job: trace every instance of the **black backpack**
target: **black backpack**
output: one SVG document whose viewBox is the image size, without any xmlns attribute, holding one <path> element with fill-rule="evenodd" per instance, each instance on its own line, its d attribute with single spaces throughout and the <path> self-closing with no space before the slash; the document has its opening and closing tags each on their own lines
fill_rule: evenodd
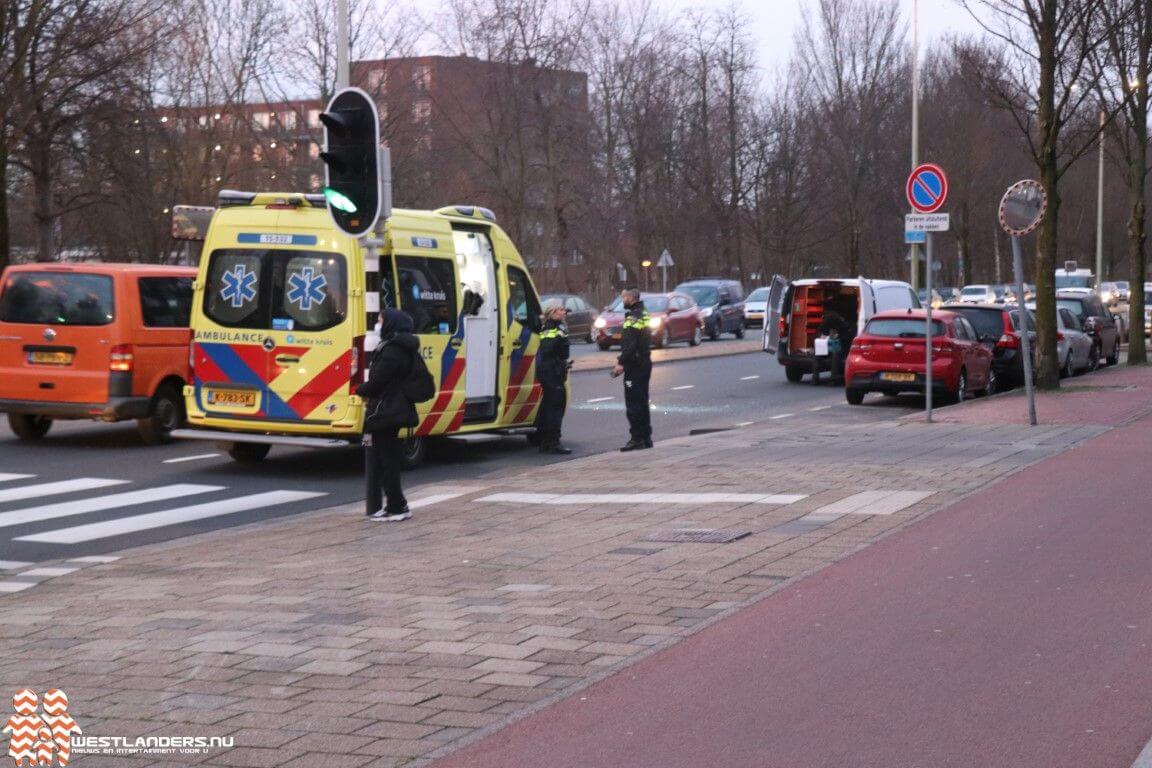
<svg viewBox="0 0 1152 768">
<path fill-rule="evenodd" d="M 413 363 L 407 376 L 400 384 L 400 392 L 412 403 L 423 403 L 433 398 L 436 393 L 436 383 L 425 363 L 421 354 L 417 351 L 413 356 Z"/>
</svg>

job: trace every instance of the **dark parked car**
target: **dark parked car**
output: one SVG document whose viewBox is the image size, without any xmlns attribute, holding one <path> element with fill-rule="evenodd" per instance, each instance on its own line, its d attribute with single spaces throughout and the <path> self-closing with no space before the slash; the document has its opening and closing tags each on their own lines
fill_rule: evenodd
<svg viewBox="0 0 1152 768">
<path fill-rule="evenodd" d="M 662 348 L 679 341 L 686 341 L 692 346 L 700 345 L 702 335 L 702 326 L 699 309 L 690 296 L 680 293 L 642 293 L 641 298 L 651 319 L 652 344 L 654 348 Z M 602 350 L 608 350 L 612 345 L 620 343 L 625 313 L 622 301 L 619 297 L 594 322 L 594 340 Z"/>
<path fill-rule="evenodd" d="M 1103 358 L 1107 365 L 1116 365 L 1119 360 L 1119 349 L 1121 342 L 1121 333 L 1116 321 L 1095 292 L 1068 291 L 1058 290 L 1056 294 L 1057 307 L 1069 309 L 1080 323 L 1084 332 L 1091 336 L 1095 342 L 1092 351 L 1093 361 Z"/>
<path fill-rule="evenodd" d="M 542 302 L 552 299 L 557 299 L 563 302 L 567 311 L 566 321 L 569 337 L 591 343 L 593 339 L 593 324 L 598 314 L 594 307 L 578 295 L 570 294 L 546 294 L 541 297 Z"/>
<path fill-rule="evenodd" d="M 1004 388 L 1023 385 L 1024 377 L 1022 348 L 1020 334 L 1015 322 L 1015 307 L 998 304 L 948 304 L 942 308 L 967 318 L 976 331 L 979 341 L 993 353 L 992 364 L 999 387 Z"/>
<path fill-rule="evenodd" d="M 744 338 L 744 308 L 745 292 L 741 282 L 716 278 L 698 278 L 681 283 L 673 290 L 691 296 L 700 309 L 700 313 L 704 319 L 704 330 L 711 340 L 717 340 L 722 333 L 733 333 L 738 338 Z"/>
</svg>

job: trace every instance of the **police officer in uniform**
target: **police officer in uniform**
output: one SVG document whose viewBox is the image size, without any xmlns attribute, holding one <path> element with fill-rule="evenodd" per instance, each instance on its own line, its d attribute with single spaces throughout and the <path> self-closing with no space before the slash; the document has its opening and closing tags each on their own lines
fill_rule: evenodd
<svg viewBox="0 0 1152 768">
<path fill-rule="evenodd" d="M 649 324 L 650 317 L 641 299 L 639 289 L 627 288 L 622 292 L 621 297 L 626 313 L 622 331 L 622 349 L 612 373 L 613 377 L 624 375 L 626 412 L 629 423 L 631 436 L 627 444 L 619 450 L 624 451 L 652 448 L 649 400 L 649 384 L 651 372 L 651 330 Z"/>
<path fill-rule="evenodd" d="M 541 386 L 542 396 L 536 423 L 536 436 L 542 453 L 566 455 L 573 451 L 560 443 L 561 427 L 566 405 L 566 394 L 565 385 L 568 376 L 570 348 L 565 323 L 566 310 L 562 301 L 550 298 L 542 308 L 543 326 L 540 333 L 540 344 L 536 358 L 536 377 Z"/>
</svg>

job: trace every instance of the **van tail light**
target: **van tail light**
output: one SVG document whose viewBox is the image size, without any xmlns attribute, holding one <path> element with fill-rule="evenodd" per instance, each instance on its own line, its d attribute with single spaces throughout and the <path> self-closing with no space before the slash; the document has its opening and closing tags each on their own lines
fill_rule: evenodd
<svg viewBox="0 0 1152 768">
<path fill-rule="evenodd" d="M 114 345 L 110 351 L 110 357 L 109 370 L 117 372 L 131 372 L 134 367 L 134 350 L 132 345 Z"/>
<path fill-rule="evenodd" d="M 1065 336 L 1063 332 L 1057 332 L 1056 337 L 1058 342 L 1059 341 L 1063 341 L 1065 340 Z"/>
<path fill-rule="evenodd" d="M 351 351 L 350 374 L 350 386 L 353 390 L 364 381 L 364 375 L 366 364 L 366 355 L 364 347 L 365 335 L 358 335 L 354 339 Z"/>
<path fill-rule="evenodd" d="M 1019 337 L 1015 334 L 1009 333 L 1004 333 L 996 343 L 997 348 L 1013 350 L 1018 349 L 1020 345 Z"/>
<path fill-rule="evenodd" d="M 787 317 L 783 314 L 781 314 L 778 325 L 780 338 L 783 339 L 787 337 L 788 333 L 788 322 Z"/>
</svg>

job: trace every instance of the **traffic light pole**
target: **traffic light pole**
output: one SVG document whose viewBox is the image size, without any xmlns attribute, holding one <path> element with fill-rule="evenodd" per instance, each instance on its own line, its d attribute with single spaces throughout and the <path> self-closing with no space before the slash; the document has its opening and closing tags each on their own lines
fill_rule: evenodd
<svg viewBox="0 0 1152 768">
<path fill-rule="evenodd" d="M 337 56 L 336 87 L 338 91 L 350 86 L 349 37 L 349 21 L 348 0 L 336 0 L 337 11 L 336 30 L 337 39 L 336 44 Z"/>
</svg>

